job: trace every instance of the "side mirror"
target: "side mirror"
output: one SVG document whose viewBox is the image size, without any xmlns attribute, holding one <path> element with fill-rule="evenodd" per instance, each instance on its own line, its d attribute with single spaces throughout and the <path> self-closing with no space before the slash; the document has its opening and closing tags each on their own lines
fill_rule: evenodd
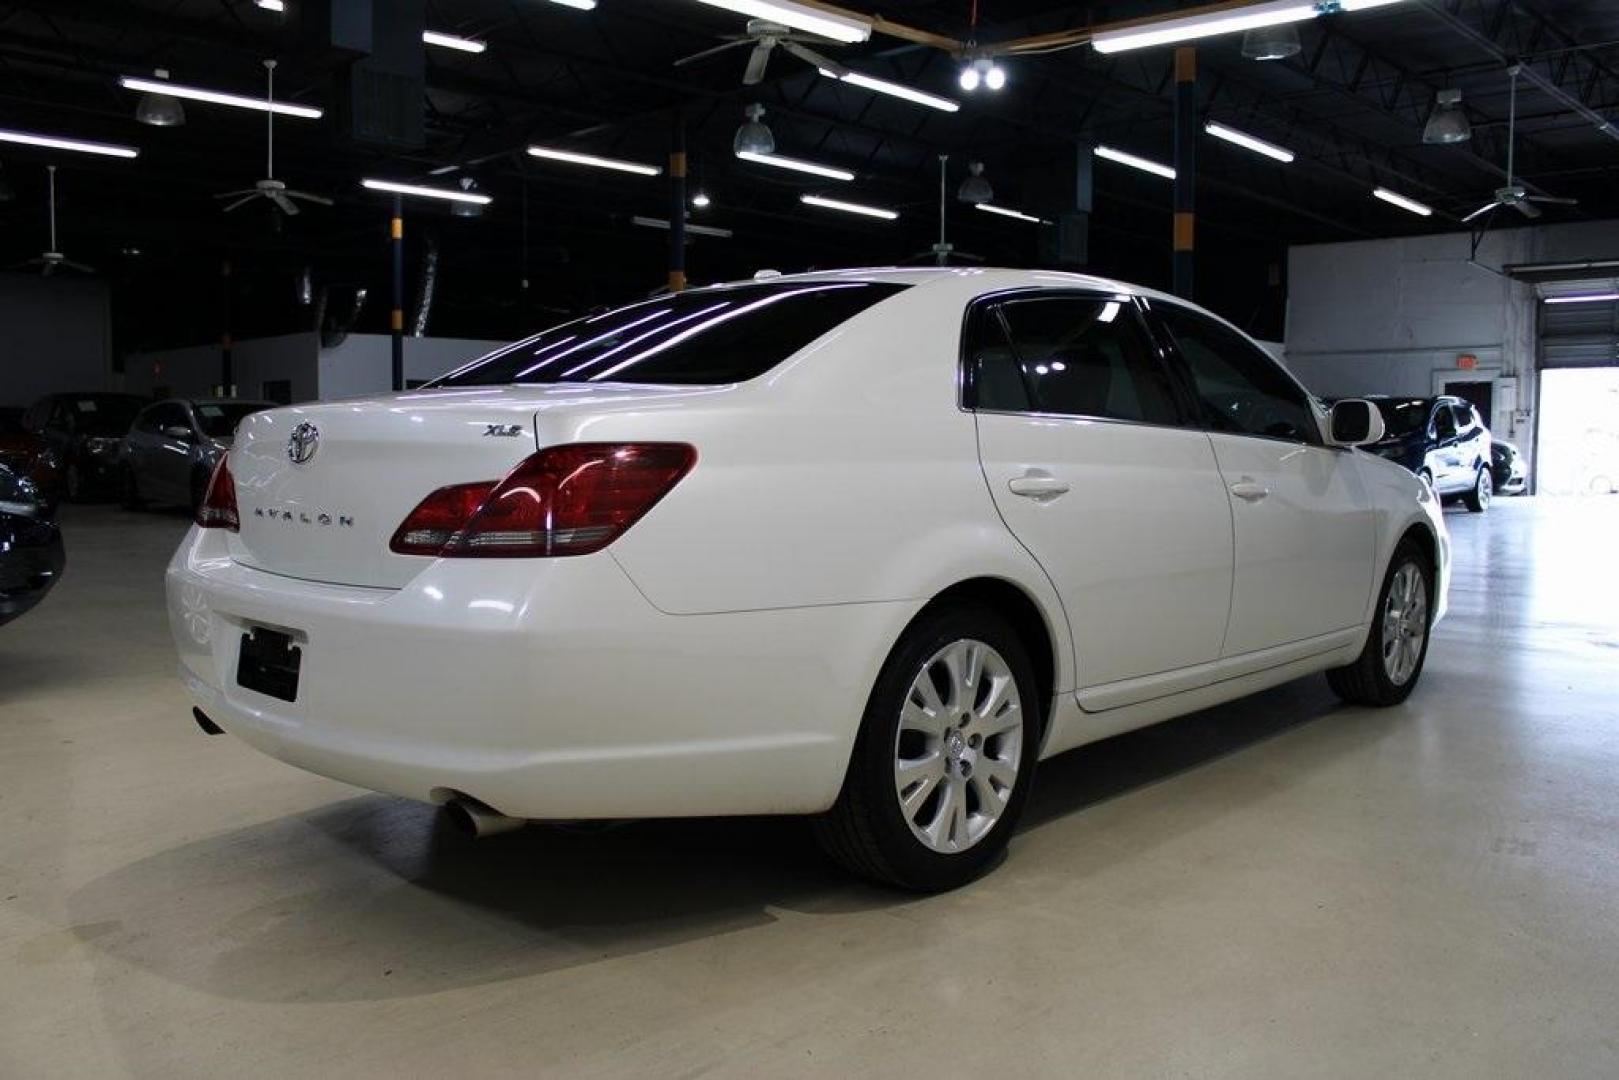
<svg viewBox="0 0 1619 1080">
<path fill-rule="evenodd" d="M 1330 418 L 1330 443 L 1335 446 L 1354 447 L 1377 442 L 1384 438 L 1386 431 L 1380 410 L 1372 403 L 1363 399 L 1346 399 L 1338 402 L 1332 407 Z"/>
<path fill-rule="evenodd" d="M 162 428 L 162 433 L 165 437 L 188 442 L 193 441 L 193 432 L 189 427 L 182 425 L 169 425 Z"/>
</svg>

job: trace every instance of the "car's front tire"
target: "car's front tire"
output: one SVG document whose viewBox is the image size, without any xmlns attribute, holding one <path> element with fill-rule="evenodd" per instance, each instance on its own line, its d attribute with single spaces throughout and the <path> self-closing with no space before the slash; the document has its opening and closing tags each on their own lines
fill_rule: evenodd
<svg viewBox="0 0 1619 1080">
<path fill-rule="evenodd" d="M 1481 513 L 1487 510 L 1493 497 L 1493 481 L 1490 471 L 1484 467 L 1477 470 L 1474 487 L 1462 498 L 1469 512 Z"/>
<path fill-rule="evenodd" d="M 1353 664 L 1327 671 L 1328 682 L 1339 697 L 1349 703 L 1377 707 L 1401 704 L 1412 692 L 1425 663 L 1431 625 L 1434 572 L 1427 555 L 1409 539 L 1398 546 L 1390 562 L 1364 649 Z"/>
<path fill-rule="evenodd" d="M 872 691 L 838 801 L 816 821 L 816 834 L 827 852 L 853 872 L 877 882 L 922 891 L 951 889 L 977 878 L 1003 854 L 1029 793 L 1038 754 L 1043 706 L 1025 645 L 1007 622 L 988 608 L 964 604 L 926 613 L 907 630 L 886 661 Z"/>
</svg>

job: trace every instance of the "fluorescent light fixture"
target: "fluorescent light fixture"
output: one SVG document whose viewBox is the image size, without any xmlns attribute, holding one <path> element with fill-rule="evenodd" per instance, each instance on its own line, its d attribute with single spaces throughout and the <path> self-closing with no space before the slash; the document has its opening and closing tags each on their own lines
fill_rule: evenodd
<svg viewBox="0 0 1619 1080">
<path fill-rule="evenodd" d="M 320 108 L 277 101 L 272 104 L 264 99 L 192 87 L 163 80 L 124 76 L 118 82 L 127 89 L 141 91 L 259 111 L 272 111 L 276 114 L 308 119 L 320 119 L 324 114 Z"/>
<path fill-rule="evenodd" d="M 285 5 L 284 0 L 254 0 L 255 6 L 265 10 L 280 13 L 285 12 Z"/>
<path fill-rule="evenodd" d="M 1015 210 L 987 203 L 976 203 L 974 209 L 1026 222 L 1037 224 L 1048 224 L 1043 219 Z"/>
<path fill-rule="evenodd" d="M 1173 167 L 1135 155 L 1104 145 L 1098 145 L 1094 151 L 1096 156 L 1141 170 L 1168 179 L 1174 179 L 1177 173 Z"/>
<path fill-rule="evenodd" d="M 699 2 L 750 17 L 768 20 L 845 44 L 863 43 L 871 37 L 871 26 L 868 21 L 850 18 L 814 7 L 785 0 L 699 0 Z"/>
<path fill-rule="evenodd" d="M 1090 42 L 1099 53 L 1110 53 L 1195 40 L 1207 37 L 1286 23 L 1304 21 L 1316 17 L 1318 10 L 1315 3 L 1296 0 L 1273 0 L 1236 9 L 1157 21 L 1137 26 L 1098 32 Z"/>
<path fill-rule="evenodd" d="M 1378 187 L 1372 193 L 1375 197 L 1415 214 L 1426 217 L 1432 214 L 1432 208 L 1415 200 L 1384 188 Z"/>
<path fill-rule="evenodd" d="M 38 134 L 0 128 L 0 141 L 51 149 L 57 149 L 131 159 L 137 157 L 139 152 L 136 148 L 121 145 L 93 142 L 64 137 Z"/>
<path fill-rule="evenodd" d="M 422 39 L 424 43 L 444 48 L 475 54 L 483 53 L 487 47 L 485 42 L 430 30 L 422 32 Z"/>
<path fill-rule="evenodd" d="M 544 159 L 630 173 L 643 176 L 656 176 L 662 173 L 662 168 L 634 162 L 538 146 L 528 146 L 527 151 L 530 155 Z"/>
<path fill-rule="evenodd" d="M 454 189 L 445 189 L 368 178 L 361 181 L 361 185 L 370 190 L 437 199 L 453 202 L 486 205 L 492 201 L 491 196 Z"/>
<path fill-rule="evenodd" d="M 587 11 L 594 10 L 597 5 L 596 0 L 551 0 L 552 3 L 582 11 Z"/>
<path fill-rule="evenodd" d="M 731 230 L 719 227 L 696 224 L 687 221 L 685 225 L 685 232 L 695 235 L 729 238 L 733 235 Z M 666 219 L 648 217 L 636 215 L 631 218 L 632 223 L 639 226 L 668 230 L 671 223 Z"/>
<path fill-rule="evenodd" d="M 1296 156 L 1293 152 L 1217 122 L 1211 121 L 1205 124 L 1205 131 L 1211 135 L 1283 163 L 1292 163 Z"/>
<path fill-rule="evenodd" d="M 743 160 L 842 181 L 852 181 L 855 177 L 854 173 L 843 169 L 775 154 L 761 154 L 750 151 L 740 151 L 735 156 Z"/>
<path fill-rule="evenodd" d="M 1402 2 L 1402 0 L 1338 0 L 1337 8 L 1345 12 L 1352 12 L 1377 8 L 1390 5 L 1394 3 Z"/>
<path fill-rule="evenodd" d="M 800 201 L 807 205 L 892 221 L 898 218 L 899 213 L 887 209 L 806 194 L 800 197 Z"/>
<path fill-rule="evenodd" d="M 1608 292 L 1606 293 L 1580 294 L 1557 296 L 1544 297 L 1543 302 L 1549 304 L 1563 304 L 1604 302 L 1619 301 L 1619 292 Z"/>
<path fill-rule="evenodd" d="M 903 99 L 918 104 L 951 113 L 958 111 L 961 105 L 956 101 L 917 90 L 908 86 L 877 78 L 853 71 L 845 71 L 841 74 L 825 68 L 818 68 L 819 74 L 825 77 L 834 79 L 875 92 Z"/>
</svg>

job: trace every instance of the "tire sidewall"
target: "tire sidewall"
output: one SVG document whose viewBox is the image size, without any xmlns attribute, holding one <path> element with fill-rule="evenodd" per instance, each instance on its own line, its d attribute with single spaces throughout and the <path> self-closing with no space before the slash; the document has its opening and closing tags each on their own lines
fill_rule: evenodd
<svg viewBox="0 0 1619 1080">
<path fill-rule="evenodd" d="M 952 888 L 978 877 L 1002 856 L 1031 790 L 1042 734 L 1044 709 L 1031 663 L 1021 640 L 1006 621 L 989 609 L 963 606 L 925 616 L 909 628 L 886 661 L 871 693 L 846 784 L 861 784 L 876 841 L 885 859 L 904 882 L 922 891 Z M 1018 776 L 1007 806 L 989 833 L 966 851 L 950 856 L 931 851 L 913 836 L 894 791 L 894 752 L 902 704 L 923 664 L 945 646 L 964 637 L 979 640 L 993 647 L 1006 661 L 1018 686 L 1024 726 Z"/>
</svg>

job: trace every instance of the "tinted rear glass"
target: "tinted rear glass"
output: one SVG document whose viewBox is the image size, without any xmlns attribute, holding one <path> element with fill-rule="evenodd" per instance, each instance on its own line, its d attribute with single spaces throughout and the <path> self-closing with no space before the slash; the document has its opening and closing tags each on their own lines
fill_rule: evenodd
<svg viewBox="0 0 1619 1080">
<path fill-rule="evenodd" d="M 724 384 L 754 378 L 857 314 L 907 287 L 888 283 L 838 282 L 782 282 L 690 291 L 645 302 L 567 323 L 496 351 L 429 384 L 433 387 L 519 384 L 613 382 L 692 385 Z"/>
</svg>

